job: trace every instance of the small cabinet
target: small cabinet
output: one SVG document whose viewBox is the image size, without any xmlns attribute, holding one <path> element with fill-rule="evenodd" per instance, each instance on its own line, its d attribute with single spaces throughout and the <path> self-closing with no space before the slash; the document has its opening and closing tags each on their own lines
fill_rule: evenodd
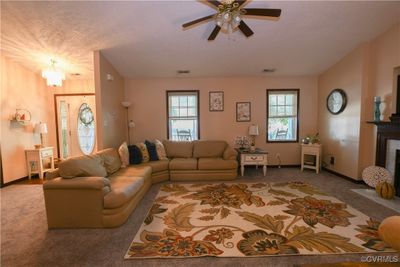
<svg viewBox="0 0 400 267">
<path fill-rule="evenodd" d="M 32 174 L 39 174 L 40 179 L 44 179 L 44 173 L 50 170 L 54 169 L 54 164 L 53 147 L 46 147 L 44 148 L 28 150 L 25 151 L 26 155 L 27 167 L 28 169 L 29 179 L 31 179 Z M 46 168 L 44 162 L 47 158 L 48 160 L 46 161 L 50 161 L 50 168 Z"/>
<path fill-rule="evenodd" d="M 322 145 L 318 144 L 302 144 L 301 155 L 301 170 L 305 169 L 303 168 L 314 169 L 318 175 L 319 172 L 321 167 L 321 157 Z"/>
</svg>

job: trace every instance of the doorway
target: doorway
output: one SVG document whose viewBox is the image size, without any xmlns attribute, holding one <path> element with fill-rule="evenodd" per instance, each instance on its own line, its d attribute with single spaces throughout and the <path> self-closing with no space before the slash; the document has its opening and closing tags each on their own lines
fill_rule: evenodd
<svg viewBox="0 0 400 267">
<path fill-rule="evenodd" d="M 64 159 L 75 156 L 86 155 L 93 153 L 96 148 L 96 125 L 95 94 L 57 94 L 54 96 L 56 115 L 56 123 L 57 127 L 56 131 L 57 135 L 57 150 L 59 158 Z"/>
</svg>

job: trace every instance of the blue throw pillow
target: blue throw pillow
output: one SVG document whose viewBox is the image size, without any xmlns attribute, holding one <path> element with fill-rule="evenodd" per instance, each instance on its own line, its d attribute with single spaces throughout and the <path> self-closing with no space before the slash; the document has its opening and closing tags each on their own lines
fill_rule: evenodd
<svg viewBox="0 0 400 267">
<path fill-rule="evenodd" d="M 129 164 L 138 164 L 142 163 L 142 154 L 139 148 L 135 145 L 130 145 L 128 146 L 129 156 Z"/>
<path fill-rule="evenodd" d="M 146 139 L 145 144 L 149 153 L 150 161 L 157 161 L 159 160 L 157 152 L 155 143 L 153 143 L 151 142 L 147 140 Z"/>
</svg>

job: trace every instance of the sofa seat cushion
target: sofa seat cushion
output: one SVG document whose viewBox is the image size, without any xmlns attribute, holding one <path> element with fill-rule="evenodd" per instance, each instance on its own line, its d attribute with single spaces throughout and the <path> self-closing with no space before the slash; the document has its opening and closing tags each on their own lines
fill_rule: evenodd
<svg viewBox="0 0 400 267">
<path fill-rule="evenodd" d="M 121 169 L 109 177 L 110 179 L 114 179 L 112 178 L 122 176 L 125 177 L 142 177 L 145 179 L 150 179 L 151 177 L 151 167 L 147 166 L 143 165 L 145 164 L 141 164 L 139 165 L 129 166 L 125 168 Z"/>
<path fill-rule="evenodd" d="M 192 158 L 193 152 L 193 142 L 187 141 L 173 141 L 165 140 L 163 142 L 167 155 L 167 157 L 172 158 Z"/>
<path fill-rule="evenodd" d="M 104 196 L 104 208 L 109 209 L 117 208 L 125 204 L 140 190 L 144 183 L 144 177 L 127 177 L 120 176 L 116 177 L 110 178 L 111 192 Z"/>
<path fill-rule="evenodd" d="M 228 144 L 224 141 L 217 141 L 197 140 L 199 141 L 194 141 L 193 150 L 193 157 L 196 158 L 213 158 L 222 157 L 225 150 Z"/>
<path fill-rule="evenodd" d="M 221 158 L 200 158 L 198 161 L 198 169 L 201 170 L 226 170 L 235 169 L 239 166 L 236 160 L 225 160 Z"/>
<path fill-rule="evenodd" d="M 173 158 L 169 163 L 169 169 L 172 170 L 196 170 L 197 168 L 197 159 L 191 158 Z"/>
<path fill-rule="evenodd" d="M 145 163 L 140 164 L 139 166 L 147 166 L 151 167 L 152 171 L 152 173 L 155 173 L 168 170 L 169 162 L 169 160 L 160 160 L 158 161 L 152 161 Z"/>
</svg>

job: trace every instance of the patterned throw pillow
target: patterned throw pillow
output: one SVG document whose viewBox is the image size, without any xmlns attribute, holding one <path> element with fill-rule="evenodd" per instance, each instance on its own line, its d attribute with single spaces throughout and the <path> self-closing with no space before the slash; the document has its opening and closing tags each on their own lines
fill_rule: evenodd
<svg viewBox="0 0 400 267">
<path fill-rule="evenodd" d="M 150 158 L 147 148 L 145 144 L 146 143 L 140 142 L 142 143 L 137 143 L 136 146 L 140 149 L 142 156 L 142 162 L 144 163 L 149 162 Z"/>
<path fill-rule="evenodd" d="M 126 142 L 125 142 L 119 147 L 118 152 L 122 163 L 121 168 L 124 168 L 128 166 L 129 164 L 129 152 L 128 147 Z"/>
<path fill-rule="evenodd" d="M 167 158 L 165 148 L 162 142 L 156 139 L 155 141 L 154 139 L 155 146 L 156 144 L 156 149 L 159 160 L 166 160 Z"/>
<path fill-rule="evenodd" d="M 142 163 L 142 155 L 141 151 L 139 147 L 135 145 L 130 145 L 128 146 L 129 156 L 129 164 L 138 164 Z"/>
<path fill-rule="evenodd" d="M 151 161 L 157 161 L 159 160 L 156 149 L 156 145 L 153 143 L 147 140 L 146 139 L 145 144 L 146 146 L 149 154 L 150 160 Z"/>
</svg>

